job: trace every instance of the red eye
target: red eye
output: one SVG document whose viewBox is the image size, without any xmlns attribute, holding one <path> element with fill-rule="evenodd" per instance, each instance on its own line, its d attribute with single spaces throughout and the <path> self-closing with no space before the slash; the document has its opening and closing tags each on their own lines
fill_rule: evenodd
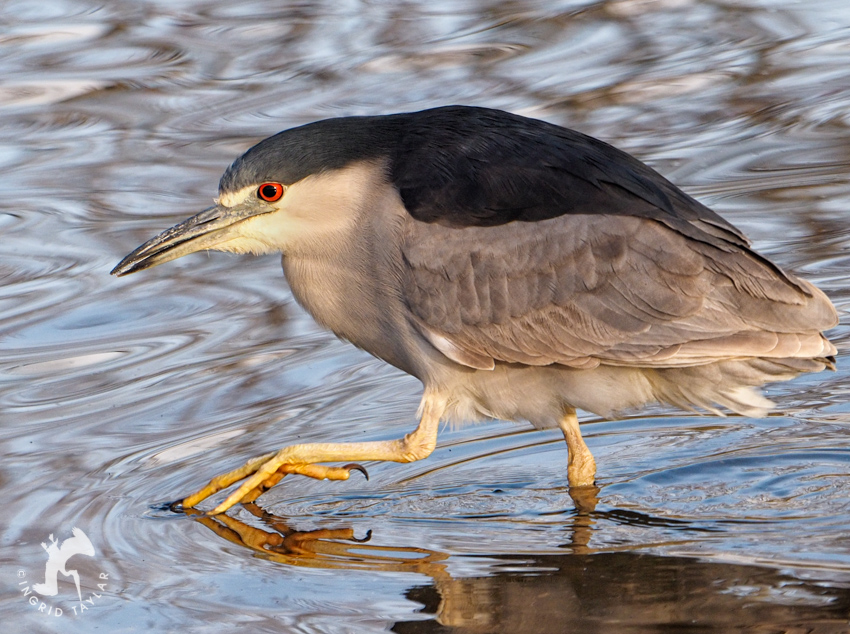
<svg viewBox="0 0 850 634">
<path fill-rule="evenodd" d="M 258 197 L 268 202 L 274 202 L 280 199 L 284 192 L 284 187 L 279 183 L 274 183 L 271 182 L 265 183 L 259 186 L 257 193 Z"/>
</svg>

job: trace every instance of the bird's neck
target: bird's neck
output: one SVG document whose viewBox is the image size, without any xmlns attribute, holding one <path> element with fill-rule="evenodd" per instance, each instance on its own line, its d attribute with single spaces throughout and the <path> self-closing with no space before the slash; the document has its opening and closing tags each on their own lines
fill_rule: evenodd
<svg viewBox="0 0 850 634">
<path fill-rule="evenodd" d="M 409 338 L 404 334 L 411 328 L 404 316 L 400 287 L 400 238 L 392 233 L 401 231 L 397 211 L 392 206 L 379 204 L 367 210 L 357 222 L 355 230 L 325 240 L 314 248 L 284 253 L 282 261 L 285 275 L 296 300 L 320 324 L 340 337 L 415 376 L 419 374 L 412 365 Z"/>
</svg>

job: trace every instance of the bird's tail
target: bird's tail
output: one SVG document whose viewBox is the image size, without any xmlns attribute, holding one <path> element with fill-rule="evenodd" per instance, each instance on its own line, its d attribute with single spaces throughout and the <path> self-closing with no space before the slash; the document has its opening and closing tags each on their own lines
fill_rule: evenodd
<svg viewBox="0 0 850 634">
<path fill-rule="evenodd" d="M 723 415 L 718 406 L 746 416 L 763 417 L 776 405 L 761 394 L 758 388 L 767 383 L 789 380 L 803 373 L 834 369 L 834 359 L 825 357 L 812 359 L 798 358 L 768 359 L 741 359 L 718 362 L 706 365 L 657 370 L 650 379 L 658 400 L 689 410 L 701 410 Z"/>
</svg>

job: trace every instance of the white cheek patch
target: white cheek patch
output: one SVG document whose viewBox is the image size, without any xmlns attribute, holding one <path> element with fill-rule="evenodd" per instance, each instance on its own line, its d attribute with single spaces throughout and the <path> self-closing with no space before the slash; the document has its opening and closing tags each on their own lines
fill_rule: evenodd
<svg viewBox="0 0 850 634">
<path fill-rule="evenodd" d="M 256 197 L 257 193 L 257 185 L 252 185 L 243 188 L 235 192 L 226 192 L 220 193 L 219 197 L 215 200 L 216 204 L 229 208 L 234 207 L 244 202 L 251 197 Z"/>
</svg>

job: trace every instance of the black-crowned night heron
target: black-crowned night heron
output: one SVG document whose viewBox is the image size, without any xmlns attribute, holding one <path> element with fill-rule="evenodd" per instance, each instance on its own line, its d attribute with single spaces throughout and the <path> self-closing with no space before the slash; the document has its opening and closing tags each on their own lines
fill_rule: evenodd
<svg viewBox="0 0 850 634">
<path fill-rule="evenodd" d="M 205 249 L 256 254 L 283 252 L 283 268 L 295 299 L 321 324 L 342 338 L 419 379 L 424 386 L 418 429 L 397 441 L 293 445 L 254 459 L 183 500 L 185 508 L 240 480 L 245 480 L 212 514 L 254 499 L 288 473 L 343 480 L 356 465 L 329 467 L 318 463 L 358 461 L 416 461 L 434 451 L 440 420 L 524 419 L 539 428 L 560 427 L 567 441 L 569 487 L 592 486 L 597 466 L 580 433 L 576 408 L 606 416 L 652 402 L 712 411 L 721 406 L 745 415 L 761 415 L 773 405 L 755 387 L 833 366 L 836 349 L 820 332 L 837 324 L 837 313 L 824 293 L 754 252 L 741 231 L 634 158 L 601 141 L 558 126 L 495 110 L 453 106 L 406 114 L 328 119 L 279 133 L 252 147 L 224 172 L 216 205 L 156 236 L 126 257 L 112 272 L 121 276 Z"/>
</svg>

